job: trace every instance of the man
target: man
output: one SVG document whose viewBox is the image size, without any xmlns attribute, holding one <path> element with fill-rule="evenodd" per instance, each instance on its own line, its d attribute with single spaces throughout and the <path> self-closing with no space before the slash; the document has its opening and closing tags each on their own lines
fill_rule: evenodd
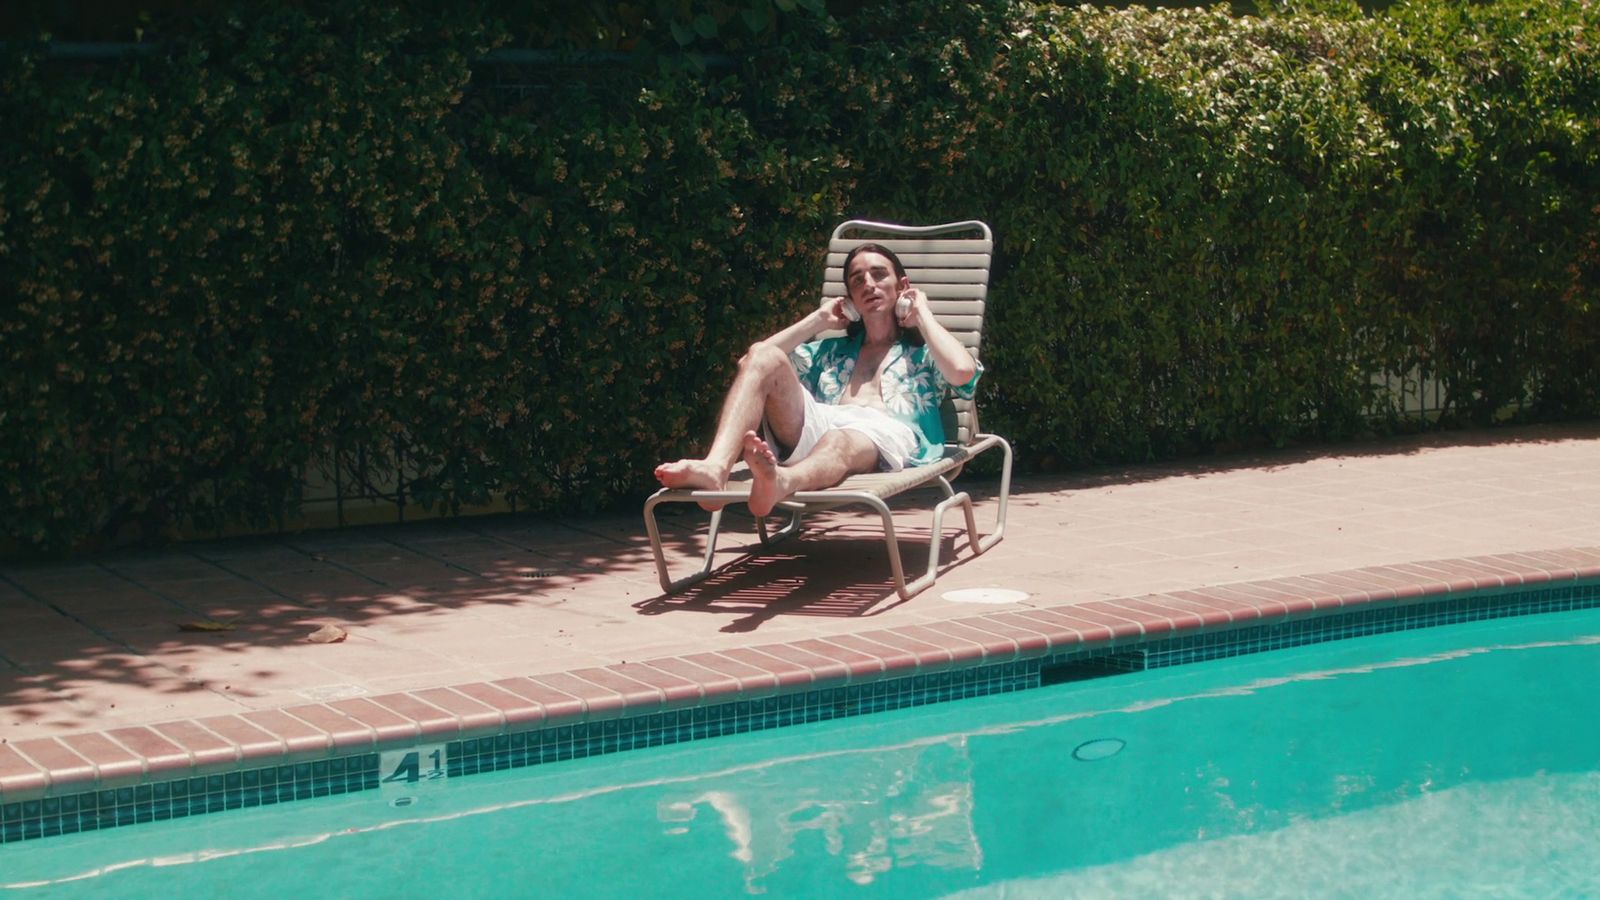
<svg viewBox="0 0 1600 900">
<path fill-rule="evenodd" d="M 937 322 L 924 293 L 914 289 L 895 253 L 877 244 L 863 244 L 846 256 L 844 271 L 848 300 L 837 298 L 751 348 L 741 360 L 707 455 L 660 464 L 654 471 L 659 481 L 668 488 L 721 490 L 734 463 L 742 457 L 754 476 L 748 506 L 754 515 L 765 515 L 792 493 L 835 486 L 851 474 L 880 470 L 892 471 L 937 460 L 945 440 L 938 407 L 946 389 L 970 400 L 983 369 L 961 343 Z M 846 336 L 807 343 L 820 331 L 847 329 Z M 861 319 L 852 323 L 845 310 L 848 301 Z M 902 314 L 895 308 L 903 296 L 907 301 Z"/>
</svg>

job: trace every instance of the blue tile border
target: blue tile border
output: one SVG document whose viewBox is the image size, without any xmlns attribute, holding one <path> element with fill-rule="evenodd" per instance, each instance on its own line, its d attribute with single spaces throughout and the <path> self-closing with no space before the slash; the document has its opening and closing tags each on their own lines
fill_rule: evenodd
<svg viewBox="0 0 1600 900">
<path fill-rule="evenodd" d="M 740 700 L 634 717 L 537 729 L 445 743 L 445 774 L 450 778 L 677 743 L 1017 691 L 1070 680 L 1174 666 L 1383 633 L 1498 618 L 1600 607 L 1600 582 L 1470 593 L 1433 601 L 1378 605 L 1225 630 L 1201 632 L 1137 644 L 1067 652 L 1041 658 L 1003 662 L 751 700 Z M 0 844 L 378 789 L 381 783 L 380 754 L 369 752 L 323 760 L 261 767 L 228 773 L 0 804 Z"/>
<path fill-rule="evenodd" d="M 65 796 L 9 803 L 0 806 L 0 844 L 66 834 L 101 830 L 132 824 L 183 818 L 233 809 L 254 807 L 378 788 L 379 756 L 375 752 L 354 756 L 245 770 L 224 774 L 168 780 L 140 786 L 82 792 Z"/>
<path fill-rule="evenodd" d="M 1043 662 L 1044 683 L 1090 676 L 1097 673 L 1141 671 L 1384 633 L 1535 614 L 1600 607 L 1600 583 L 1494 591 L 1480 591 L 1447 599 L 1399 605 L 1370 605 L 1346 611 L 1144 642 L 1138 645 L 1105 650 L 1077 651 L 1048 657 Z"/>
<path fill-rule="evenodd" d="M 1012 692 L 1038 686 L 1038 660 L 1011 662 L 746 701 L 737 701 L 670 712 L 448 743 L 449 776 L 494 771 L 733 734 L 850 717 L 965 698 Z"/>
</svg>

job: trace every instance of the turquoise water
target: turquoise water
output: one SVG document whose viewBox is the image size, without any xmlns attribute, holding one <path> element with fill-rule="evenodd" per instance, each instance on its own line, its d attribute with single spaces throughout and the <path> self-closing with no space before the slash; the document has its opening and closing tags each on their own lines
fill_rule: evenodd
<svg viewBox="0 0 1600 900">
<path fill-rule="evenodd" d="M 384 794 L 372 793 L 0 846 L 0 885 L 22 896 L 254 896 L 429 897 L 466 895 L 712 897 L 745 895 L 898 897 L 1313 896 L 1600 896 L 1600 610 L 1415 631 L 1051 687 L 1029 692 L 433 783 Z"/>
</svg>

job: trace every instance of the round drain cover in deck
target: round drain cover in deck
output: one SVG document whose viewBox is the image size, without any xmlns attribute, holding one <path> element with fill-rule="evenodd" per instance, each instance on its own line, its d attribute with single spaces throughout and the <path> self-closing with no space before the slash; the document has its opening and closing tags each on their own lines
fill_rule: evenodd
<svg viewBox="0 0 1600 900">
<path fill-rule="evenodd" d="M 943 599 L 951 602 L 962 603 L 997 605 L 1015 603 L 1025 600 L 1030 596 L 1025 592 L 999 588 L 975 588 L 951 591 L 943 594 Z"/>
</svg>

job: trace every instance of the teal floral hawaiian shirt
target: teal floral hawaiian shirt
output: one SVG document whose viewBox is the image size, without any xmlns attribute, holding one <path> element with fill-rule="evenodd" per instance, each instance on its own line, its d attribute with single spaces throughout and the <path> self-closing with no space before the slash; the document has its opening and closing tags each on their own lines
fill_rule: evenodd
<svg viewBox="0 0 1600 900">
<path fill-rule="evenodd" d="M 983 368 L 980 362 L 971 380 L 960 386 L 951 386 L 939 370 L 929 347 L 912 345 L 902 339 L 890 352 L 880 380 L 881 395 L 885 407 L 892 416 L 912 427 L 919 436 L 919 452 L 907 465 L 925 465 L 942 457 L 945 438 L 939 407 L 947 390 L 964 399 L 972 399 Z M 800 380 L 819 402 L 836 406 L 845 393 L 861 348 L 863 336 L 828 338 L 801 345 L 790 356 Z"/>
</svg>

